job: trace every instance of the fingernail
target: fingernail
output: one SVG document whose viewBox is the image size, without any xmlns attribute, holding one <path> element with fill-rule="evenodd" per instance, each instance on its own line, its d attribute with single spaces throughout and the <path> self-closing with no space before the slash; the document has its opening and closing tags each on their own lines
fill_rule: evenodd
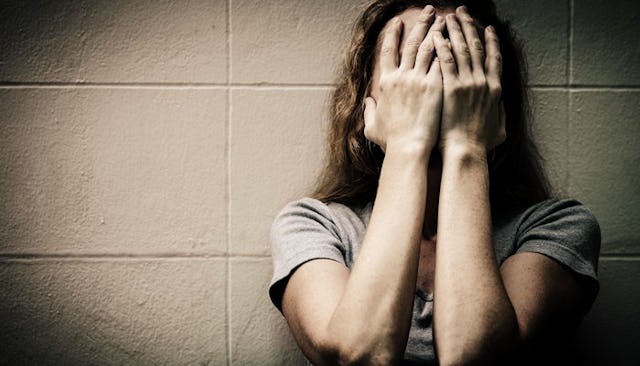
<svg viewBox="0 0 640 366">
<path fill-rule="evenodd" d="M 393 20 L 394 23 L 396 24 L 400 23 L 400 18 L 398 17 L 394 17 Z"/>
<path fill-rule="evenodd" d="M 460 9 L 464 12 L 468 12 L 468 11 L 467 7 L 463 5 L 463 6 L 460 7 Z"/>
<path fill-rule="evenodd" d="M 495 28 L 491 25 L 490 24 L 487 28 L 488 31 L 492 33 L 495 33 Z"/>
<path fill-rule="evenodd" d="M 431 15 L 432 14 L 435 12 L 435 8 L 431 5 L 427 5 L 425 8 L 427 14 Z"/>
<path fill-rule="evenodd" d="M 436 22 L 441 23 L 445 20 L 444 19 L 442 16 L 437 16 L 436 18 Z"/>
</svg>

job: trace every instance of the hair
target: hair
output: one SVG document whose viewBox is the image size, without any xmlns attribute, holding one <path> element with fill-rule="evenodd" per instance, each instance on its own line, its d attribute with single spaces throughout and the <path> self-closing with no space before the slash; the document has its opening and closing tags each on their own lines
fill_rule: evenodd
<svg viewBox="0 0 640 366">
<path fill-rule="evenodd" d="M 505 108 L 507 138 L 502 144 L 496 147 L 489 162 L 490 176 L 490 199 L 492 210 L 509 211 L 526 207 L 550 197 L 549 184 L 542 168 L 541 158 L 535 145 L 529 128 L 530 112 L 527 84 L 527 69 L 522 49 L 509 24 L 498 18 L 493 0 L 377 0 L 369 3 L 354 25 L 353 33 L 336 87 L 331 96 L 327 140 L 326 164 L 320 175 L 312 197 L 324 202 L 337 202 L 347 205 L 363 205 L 375 199 L 384 154 L 381 148 L 367 141 L 364 135 L 364 99 L 368 96 L 371 83 L 379 34 L 390 19 L 405 10 L 416 7 L 422 8 L 429 4 L 437 8 L 455 8 L 464 4 L 472 17 L 482 24 L 494 26 L 499 38 L 503 62 L 502 82 L 502 96 Z"/>
</svg>

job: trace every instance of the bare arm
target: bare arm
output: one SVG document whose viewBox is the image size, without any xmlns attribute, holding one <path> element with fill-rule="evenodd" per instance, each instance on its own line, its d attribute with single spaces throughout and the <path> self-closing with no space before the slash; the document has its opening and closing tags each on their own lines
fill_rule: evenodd
<svg viewBox="0 0 640 366">
<path fill-rule="evenodd" d="M 291 277 L 283 295 L 283 312 L 298 343 L 307 357 L 315 364 L 396 364 L 402 360 L 409 332 L 419 257 L 419 251 L 426 199 L 427 167 L 430 153 L 437 140 L 442 99 L 442 81 L 439 66 L 436 62 L 430 69 L 433 47 L 418 47 L 424 43 L 426 32 L 434 18 L 433 7 L 428 7 L 413 30 L 405 48 L 402 61 L 398 63 L 398 46 L 402 23 L 391 21 L 385 32 L 380 59 L 381 76 L 379 100 L 367 99 L 365 115 L 365 136 L 386 150 L 376 200 L 360 253 L 351 272 L 338 263 L 324 260 L 315 260 L 302 265 Z"/>
<path fill-rule="evenodd" d="M 434 329 L 437 351 L 442 365 L 482 364 L 495 364 L 500 361 L 521 364 L 513 359 L 515 351 L 524 347 L 541 346 L 535 342 L 554 333 L 545 324 L 550 321 L 562 324 L 563 336 L 588 301 L 585 284 L 558 263 L 540 254 L 530 253 L 517 254 L 510 258 L 499 269 L 495 256 L 491 236 L 491 221 L 489 195 L 489 182 L 486 151 L 504 140 L 504 121 L 500 112 L 500 56 L 497 36 L 490 27 L 485 33 L 487 55 L 485 60 L 482 45 L 469 16 L 463 8 L 459 8 L 456 16 L 447 17 L 447 26 L 451 39 L 452 51 L 441 36 L 434 36 L 439 57 L 442 61 L 445 95 L 441 130 L 443 165 L 439 212 L 434 303 Z"/>
</svg>

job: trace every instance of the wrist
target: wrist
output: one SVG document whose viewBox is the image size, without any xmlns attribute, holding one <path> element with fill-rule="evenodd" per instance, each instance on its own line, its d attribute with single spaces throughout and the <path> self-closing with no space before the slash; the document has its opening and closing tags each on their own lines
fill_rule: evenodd
<svg viewBox="0 0 640 366">
<path fill-rule="evenodd" d="M 417 161 L 428 162 L 433 148 L 425 144 L 400 141 L 388 141 L 386 147 L 385 152 L 385 156 L 391 155 L 398 156 Z"/>
<path fill-rule="evenodd" d="M 485 145 L 483 144 L 471 142 L 458 142 L 456 143 L 450 143 L 444 144 L 442 148 L 443 162 L 450 161 L 461 161 L 467 163 L 487 163 L 487 150 Z"/>
</svg>

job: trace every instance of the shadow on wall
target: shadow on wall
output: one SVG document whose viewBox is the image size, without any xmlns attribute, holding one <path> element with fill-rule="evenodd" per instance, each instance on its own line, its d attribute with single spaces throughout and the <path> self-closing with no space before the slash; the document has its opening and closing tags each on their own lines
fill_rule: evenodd
<svg viewBox="0 0 640 366">
<path fill-rule="evenodd" d="M 640 265 L 631 261 L 614 261 L 601 259 L 599 267 L 599 274 L 601 286 L 600 292 L 596 301 L 590 312 L 585 319 L 572 346 L 573 356 L 577 365 L 631 365 L 637 360 L 638 334 L 640 327 L 640 291 L 638 291 L 638 278 L 640 278 Z"/>
</svg>

